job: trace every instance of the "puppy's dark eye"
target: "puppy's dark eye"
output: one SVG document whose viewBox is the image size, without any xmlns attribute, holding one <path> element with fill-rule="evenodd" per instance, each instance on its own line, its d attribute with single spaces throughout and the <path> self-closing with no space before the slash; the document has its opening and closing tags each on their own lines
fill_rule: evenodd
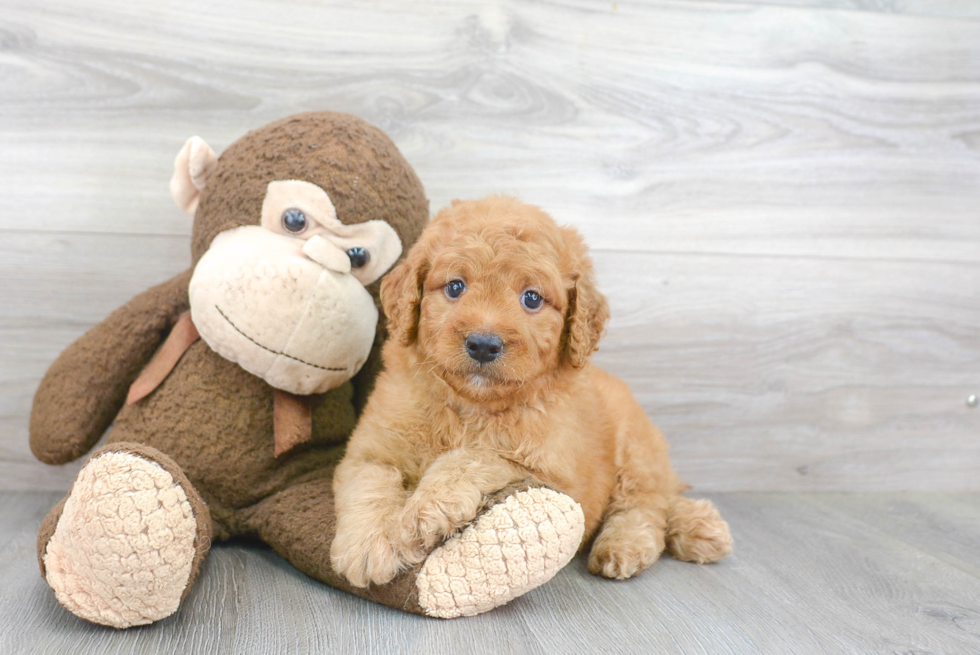
<svg viewBox="0 0 980 655">
<path fill-rule="evenodd" d="M 452 299 L 456 299 L 465 291 L 466 287 L 465 283 L 461 280 L 451 280 L 445 287 L 445 293 L 448 298 Z"/>
<path fill-rule="evenodd" d="M 291 208 L 284 211 L 281 218 L 283 228 L 289 232 L 295 234 L 299 234 L 305 231 L 309 225 L 309 221 L 307 217 L 301 210 L 295 208 Z"/>
<path fill-rule="evenodd" d="M 526 290 L 521 297 L 521 302 L 522 306 L 530 311 L 536 311 L 542 306 L 544 299 L 540 294 L 532 290 Z"/>
<path fill-rule="evenodd" d="M 348 250 L 347 253 L 351 263 L 351 267 L 354 269 L 363 268 L 370 260 L 370 253 L 362 247 L 353 247 Z"/>
</svg>

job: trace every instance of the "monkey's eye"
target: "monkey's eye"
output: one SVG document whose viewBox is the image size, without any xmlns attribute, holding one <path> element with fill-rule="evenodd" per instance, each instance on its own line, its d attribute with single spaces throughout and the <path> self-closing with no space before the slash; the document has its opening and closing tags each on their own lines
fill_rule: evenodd
<svg viewBox="0 0 980 655">
<path fill-rule="evenodd" d="M 354 247 L 347 250 L 347 254 L 350 260 L 351 268 L 356 269 L 364 267 L 370 260 L 370 253 L 362 247 Z"/>
<path fill-rule="evenodd" d="M 283 228 L 287 231 L 294 234 L 300 234 L 304 232 L 309 225 L 309 221 L 307 217 L 301 210 L 295 208 L 285 209 L 282 215 L 281 220 Z"/>
<path fill-rule="evenodd" d="M 445 293 L 448 298 L 453 299 L 459 298 L 466 288 L 465 282 L 461 280 L 457 279 L 447 283 L 445 287 Z"/>
<path fill-rule="evenodd" d="M 537 292 L 533 290 L 527 290 L 522 294 L 521 301 L 522 306 L 526 309 L 533 312 L 541 308 L 544 300 L 542 296 Z"/>
</svg>

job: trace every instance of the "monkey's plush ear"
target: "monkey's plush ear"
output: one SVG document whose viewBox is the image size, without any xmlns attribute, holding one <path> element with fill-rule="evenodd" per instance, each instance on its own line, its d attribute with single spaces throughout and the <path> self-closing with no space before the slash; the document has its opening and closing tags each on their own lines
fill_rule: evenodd
<svg viewBox="0 0 980 655">
<path fill-rule="evenodd" d="M 174 172 L 170 182 L 170 191 L 178 207 L 183 211 L 193 216 L 196 211 L 200 195 L 217 164 L 218 158 L 216 154 L 204 140 L 197 136 L 193 136 L 187 140 L 175 159 L 174 166 Z"/>
</svg>

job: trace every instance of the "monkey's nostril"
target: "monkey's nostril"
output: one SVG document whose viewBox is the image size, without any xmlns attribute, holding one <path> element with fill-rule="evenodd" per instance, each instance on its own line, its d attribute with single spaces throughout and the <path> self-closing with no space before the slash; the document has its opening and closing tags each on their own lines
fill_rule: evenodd
<svg viewBox="0 0 980 655">
<path fill-rule="evenodd" d="M 468 354 L 471 358 L 481 363 L 487 363 L 493 361 L 500 355 L 503 350 L 504 345 L 501 339 L 495 334 L 477 333 L 473 333 L 465 339 L 464 344 Z"/>
</svg>

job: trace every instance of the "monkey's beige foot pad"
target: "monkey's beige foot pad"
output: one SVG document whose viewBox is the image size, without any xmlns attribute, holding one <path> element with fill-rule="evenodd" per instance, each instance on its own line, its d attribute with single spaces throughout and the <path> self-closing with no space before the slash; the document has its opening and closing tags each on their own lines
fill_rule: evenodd
<svg viewBox="0 0 980 655">
<path fill-rule="evenodd" d="M 427 615 L 442 618 L 476 615 L 502 605 L 545 583 L 570 561 L 577 551 L 584 532 L 584 516 L 580 505 L 568 496 L 547 488 L 534 488 L 515 493 L 490 509 L 462 532 L 429 555 L 417 576 L 418 603 Z"/>
<path fill-rule="evenodd" d="M 196 552 L 195 543 L 197 524 L 185 491 L 166 470 L 157 463 L 127 452 L 107 452 L 93 458 L 80 472 L 43 556 L 47 581 L 64 607 L 85 620 L 118 628 L 150 623 L 168 616 L 176 611 L 188 582 Z"/>
</svg>

